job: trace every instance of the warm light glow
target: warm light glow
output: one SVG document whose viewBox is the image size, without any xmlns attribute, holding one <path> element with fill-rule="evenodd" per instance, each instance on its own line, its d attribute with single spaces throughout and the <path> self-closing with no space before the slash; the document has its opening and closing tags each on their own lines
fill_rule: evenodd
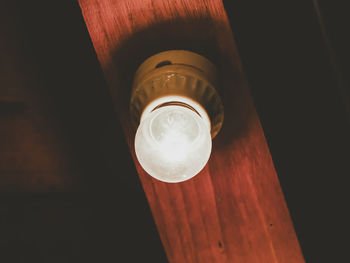
<svg viewBox="0 0 350 263">
<path fill-rule="evenodd" d="M 199 115 L 199 113 L 187 107 L 176 105 L 169 105 L 158 108 L 143 115 L 135 137 L 135 147 L 136 155 L 141 165 L 148 174 L 161 181 L 168 182 L 180 182 L 190 179 L 201 171 L 208 161 L 211 151 L 211 144 L 210 123 L 207 115 L 203 114 Z M 205 111 L 201 108 L 201 112 Z"/>
</svg>

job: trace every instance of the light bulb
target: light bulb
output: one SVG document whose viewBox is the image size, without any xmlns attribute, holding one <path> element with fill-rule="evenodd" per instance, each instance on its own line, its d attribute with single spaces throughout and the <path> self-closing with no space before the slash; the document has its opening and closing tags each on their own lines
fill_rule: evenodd
<svg viewBox="0 0 350 263">
<path fill-rule="evenodd" d="M 202 113 L 201 116 L 194 108 L 181 105 L 173 105 L 169 105 L 160 107 L 148 112 L 146 110 L 141 119 L 135 138 L 135 150 L 137 158 L 144 170 L 153 177 L 161 181 L 168 182 L 181 182 L 190 179 L 201 171 L 206 164 L 210 156 L 211 150 L 211 143 L 210 122 L 208 116 Z"/>
<path fill-rule="evenodd" d="M 221 128 L 224 116 L 223 104 L 217 91 L 218 83 L 218 76 L 216 67 L 206 58 L 193 52 L 182 50 L 169 50 L 154 55 L 145 60 L 139 67 L 135 73 L 131 91 L 130 106 L 131 120 L 138 126 L 135 137 L 135 151 L 137 159 L 144 170 L 151 176 L 163 182 L 173 183 L 185 181 L 195 176 L 204 168 L 210 157 L 212 145 L 212 140 L 217 134 Z"/>
</svg>

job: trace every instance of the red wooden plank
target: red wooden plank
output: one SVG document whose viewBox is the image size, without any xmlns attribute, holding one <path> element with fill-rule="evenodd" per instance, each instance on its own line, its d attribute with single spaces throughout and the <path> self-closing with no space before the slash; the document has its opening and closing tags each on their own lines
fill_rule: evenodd
<svg viewBox="0 0 350 263">
<path fill-rule="evenodd" d="M 136 166 L 166 252 L 170 262 L 305 262 L 302 255 L 259 120 L 254 108 L 247 84 L 241 69 L 241 64 L 224 8 L 219 0 L 206 1 L 194 0 L 171 1 L 167 0 L 113 0 L 78 0 L 93 43 L 107 80 Z M 225 117 L 223 129 L 213 141 L 213 152 L 207 166 L 199 175 L 188 181 L 178 184 L 168 184 L 155 180 L 146 174 L 136 160 L 133 145 L 135 129 L 131 124 L 128 109 L 132 75 L 142 60 L 159 51 L 178 48 L 189 49 L 206 56 L 219 66 L 221 72 L 222 84 L 221 94 L 224 101 Z"/>
</svg>

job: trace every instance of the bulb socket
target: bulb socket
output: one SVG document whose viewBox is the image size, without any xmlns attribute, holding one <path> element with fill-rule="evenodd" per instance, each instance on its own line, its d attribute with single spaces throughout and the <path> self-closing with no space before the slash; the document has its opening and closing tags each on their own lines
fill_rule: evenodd
<svg viewBox="0 0 350 263">
<path fill-rule="evenodd" d="M 211 133 L 211 137 L 214 138 L 221 128 L 224 117 L 224 111 L 222 102 L 216 89 L 218 81 L 216 67 L 207 59 L 193 52 L 182 50 L 172 50 L 159 53 L 149 58 L 142 63 L 136 72 L 134 78 L 131 96 L 130 107 L 130 112 L 133 121 L 137 126 L 145 110 L 149 105 L 162 98 L 180 98 L 161 102 L 160 104 L 154 106 L 152 110 L 161 107 L 169 105 L 168 103 L 186 105 L 200 115 L 195 106 L 199 104 L 206 112 L 210 121 Z M 183 102 L 181 98 L 185 98 Z"/>
</svg>

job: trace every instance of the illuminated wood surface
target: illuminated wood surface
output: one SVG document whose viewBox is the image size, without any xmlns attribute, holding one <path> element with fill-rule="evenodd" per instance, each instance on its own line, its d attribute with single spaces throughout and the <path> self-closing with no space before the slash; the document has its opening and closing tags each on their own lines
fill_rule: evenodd
<svg viewBox="0 0 350 263">
<path fill-rule="evenodd" d="M 170 262 L 289 262 L 304 262 L 301 252 L 259 120 L 254 108 L 247 84 L 241 69 L 241 63 L 222 3 L 217 0 L 213 1 L 187 0 L 180 1 L 160 0 L 113 0 L 78 0 L 95 49 L 111 91 L 112 96 L 123 127 L 125 136 L 136 166 L 164 247 Z M 220 92 L 225 105 L 225 117 L 223 129 L 213 141 L 213 152 L 208 164 L 200 174 L 189 181 L 179 184 L 166 184 L 153 179 L 145 173 L 136 160 L 133 145 L 135 130 L 130 121 L 128 109 L 132 76 L 138 65 L 146 58 L 153 54 L 167 49 L 188 49 L 199 53 L 211 59 L 220 68 L 222 83 Z"/>
</svg>

